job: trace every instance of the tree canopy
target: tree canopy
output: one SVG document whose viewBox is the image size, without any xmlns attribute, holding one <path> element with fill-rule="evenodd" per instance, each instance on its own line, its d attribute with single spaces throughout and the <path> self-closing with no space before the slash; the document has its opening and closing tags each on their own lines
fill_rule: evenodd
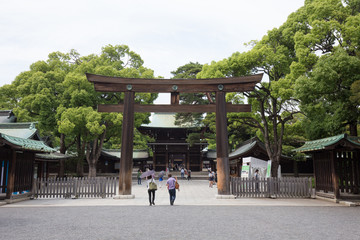
<svg viewBox="0 0 360 240">
<path fill-rule="evenodd" d="M 74 148 L 78 157 L 78 174 L 82 176 L 82 162 L 85 156 L 89 165 L 89 176 L 96 176 L 96 164 L 104 144 L 110 148 L 118 147 L 121 143 L 120 141 L 122 121 L 122 113 L 100 113 L 96 110 L 98 104 L 110 103 L 114 104 L 123 102 L 123 93 L 103 93 L 95 92 L 93 84 L 87 81 L 85 73 L 134 78 L 154 78 L 153 71 L 143 67 L 143 60 L 126 45 L 108 45 L 103 47 L 100 55 L 93 54 L 81 57 L 74 49 L 65 54 L 58 52 L 50 53 L 46 61 L 39 61 L 32 64 L 29 71 L 23 72 L 18 75 L 11 85 L 5 85 L 0 91 L 9 91 L 2 107 L 12 107 L 19 121 L 37 121 L 39 129 L 42 135 L 53 136 L 53 146 L 59 146 L 63 153 L 70 148 Z M 152 103 L 158 94 L 140 93 L 135 96 L 135 102 Z M 135 128 L 144 123 L 148 123 L 150 113 L 136 113 Z M 144 147 L 146 140 L 138 137 L 138 144 Z M 141 134 L 136 130 L 137 135 Z"/>
<path fill-rule="evenodd" d="M 296 84 L 296 90 L 297 96 L 301 101 L 301 108 L 308 118 L 310 125 L 307 129 L 308 137 L 312 139 L 337 134 L 345 131 L 347 128 L 351 135 L 357 136 L 357 129 L 360 113 L 359 104 L 356 99 L 358 82 L 360 78 L 360 10 L 359 12 L 360 1 L 356 0 L 340 1 L 342 0 L 315 0 L 313 1 L 307 1 L 302 10 L 307 17 L 306 23 L 308 30 L 305 32 L 296 32 L 295 37 L 296 49 L 296 53 L 299 59 L 297 63 L 298 77 Z"/>
<path fill-rule="evenodd" d="M 252 113 L 231 114 L 231 119 L 257 129 L 259 137 L 264 140 L 269 157 L 273 162 L 272 173 L 275 177 L 283 147 L 284 141 L 294 144 L 286 134 L 290 134 L 299 140 L 304 140 L 304 131 L 299 130 L 297 122 L 306 123 L 311 127 L 306 127 L 306 131 L 316 130 L 317 134 L 311 136 L 316 137 L 325 137 L 343 130 L 344 125 L 350 125 L 350 132 L 355 135 L 359 114 L 358 96 L 357 91 L 359 76 L 359 12 L 359 0 L 344 1 L 336 0 L 312 0 L 305 1 L 305 5 L 290 15 L 285 23 L 278 28 L 271 29 L 260 41 L 253 41 L 248 44 L 251 50 L 241 53 L 237 52 L 227 59 L 209 64 L 205 64 L 202 70 L 196 77 L 201 78 L 208 78 L 229 77 L 252 74 L 258 72 L 264 72 L 267 76 L 253 92 L 245 93 L 247 100 L 252 106 Z M 304 113 L 307 118 L 300 118 L 299 113 Z M 228 96 L 230 102 L 232 97 Z"/>
</svg>

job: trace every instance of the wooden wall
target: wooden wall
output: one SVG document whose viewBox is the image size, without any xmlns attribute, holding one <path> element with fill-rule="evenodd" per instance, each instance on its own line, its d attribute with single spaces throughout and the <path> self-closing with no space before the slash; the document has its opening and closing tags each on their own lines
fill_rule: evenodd
<svg viewBox="0 0 360 240">
<path fill-rule="evenodd" d="M 9 166 L 11 159 L 11 149 L 8 149 L 3 147 L 1 148 L 0 149 L 0 193 L 6 193 L 7 181 L 8 174 L 9 170 Z"/>
<path fill-rule="evenodd" d="M 32 187 L 34 165 L 35 153 L 29 152 L 17 152 L 16 155 L 17 158 L 16 161 L 15 180 L 14 185 L 14 192 L 16 192 L 31 191 Z"/>
</svg>

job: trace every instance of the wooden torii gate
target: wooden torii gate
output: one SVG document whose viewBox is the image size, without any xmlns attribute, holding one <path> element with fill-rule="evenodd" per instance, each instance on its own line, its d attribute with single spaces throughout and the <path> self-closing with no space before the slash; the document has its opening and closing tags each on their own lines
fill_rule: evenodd
<svg viewBox="0 0 360 240">
<path fill-rule="evenodd" d="M 133 142 L 134 112 L 192 112 L 197 113 L 212 112 L 216 112 L 216 139 L 218 186 L 218 195 L 230 195 L 229 161 L 227 123 L 226 112 L 251 112 L 251 106 L 246 104 L 240 104 L 234 105 L 230 103 L 226 103 L 225 96 L 226 92 L 244 92 L 254 90 L 256 84 L 261 81 L 263 74 L 259 74 L 248 76 L 228 78 L 204 79 L 150 79 L 113 77 L 97 75 L 86 73 L 87 79 L 94 84 L 95 90 L 101 92 L 124 92 L 124 104 L 112 105 L 98 105 L 98 112 L 123 112 L 122 140 L 119 179 L 119 195 L 131 195 L 133 158 Z M 216 100 L 215 104 L 200 105 L 179 105 L 179 92 L 187 93 L 215 92 L 216 96 Z M 134 103 L 134 97 L 136 92 L 153 93 L 171 93 L 171 105 L 143 105 Z"/>
</svg>

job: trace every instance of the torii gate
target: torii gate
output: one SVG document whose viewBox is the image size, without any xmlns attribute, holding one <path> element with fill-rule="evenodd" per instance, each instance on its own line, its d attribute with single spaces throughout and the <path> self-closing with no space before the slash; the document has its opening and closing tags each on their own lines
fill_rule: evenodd
<svg viewBox="0 0 360 240">
<path fill-rule="evenodd" d="M 218 195 L 230 195 L 230 189 L 229 162 L 227 125 L 226 112 L 251 112 L 251 106 L 247 104 L 242 104 L 234 105 L 230 103 L 226 103 L 225 96 L 226 92 L 244 92 L 254 90 L 256 84 L 261 81 L 263 74 L 259 74 L 248 76 L 228 78 L 204 79 L 150 79 L 113 77 L 97 75 L 86 73 L 87 79 L 94 84 L 95 90 L 101 92 L 124 92 L 124 104 L 112 105 L 98 105 L 98 112 L 123 112 L 122 138 L 120 167 L 119 176 L 119 195 L 131 195 L 133 159 L 133 142 L 134 112 L 194 112 L 198 113 L 209 112 L 216 112 L 216 141 L 217 161 L 218 183 Z M 179 92 L 187 93 L 212 92 L 216 92 L 216 103 L 205 105 L 179 105 Z M 150 105 L 134 104 L 134 97 L 136 92 L 157 93 L 167 92 L 171 94 L 171 105 Z"/>
</svg>

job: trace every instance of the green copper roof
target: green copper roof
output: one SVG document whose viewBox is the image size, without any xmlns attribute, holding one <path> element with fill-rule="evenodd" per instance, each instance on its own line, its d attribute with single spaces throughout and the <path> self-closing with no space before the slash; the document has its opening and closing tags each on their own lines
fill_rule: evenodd
<svg viewBox="0 0 360 240">
<path fill-rule="evenodd" d="M 28 150 L 40 152 L 53 152 L 56 150 L 45 145 L 42 141 L 39 141 L 10 136 L 2 133 L 0 133 L 0 141 L 5 143 L 7 142 L 11 144 L 15 145 L 25 150 Z"/>
<path fill-rule="evenodd" d="M 252 148 L 256 146 L 257 142 L 258 143 L 256 138 L 253 138 L 248 141 L 247 141 L 241 146 L 234 151 L 229 154 L 229 158 L 233 158 L 237 156 L 241 155 L 247 152 L 252 149 Z M 265 148 L 264 151 L 266 151 Z"/>
<path fill-rule="evenodd" d="M 36 160 L 49 161 L 58 161 L 63 159 L 67 159 L 71 157 L 71 156 L 67 154 L 63 154 L 56 152 L 53 152 L 49 153 L 36 153 Z"/>
<path fill-rule="evenodd" d="M 0 110 L 0 123 L 11 123 L 16 121 L 16 118 L 13 112 L 11 111 L 13 110 Z"/>
<path fill-rule="evenodd" d="M 349 136 L 346 134 L 340 134 L 342 135 L 338 135 L 326 138 L 305 142 L 305 143 L 302 147 L 295 149 L 294 150 L 294 151 L 299 152 L 307 152 L 324 149 L 327 147 L 337 143 L 338 142 L 343 139 L 354 145 L 359 147 L 360 149 L 360 138 L 358 137 Z"/>
<path fill-rule="evenodd" d="M 30 139 L 31 138 L 37 133 L 37 130 L 35 126 L 35 123 L 31 122 L 26 123 L 22 122 L 23 123 L 0 123 L 0 133 L 7 134 L 5 135 L 12 136 L 22 138 Z"/>
<path fill-rule="evenodd" d="M 253 137 L 253 138 L 243 142 L 237 149 L 230 153 L 229 154 L 229 159 L 234 159 L 247 153 L 250 151 L 257 145 L 264 150 L 265 154 L 266 152 L 266 150 L 264 145 L 257 137 Z M 214 159 L 218 158 L 217 157 L 216 150 L 209 150 L 207 154 L 207 158 Z"/>
</svg>

